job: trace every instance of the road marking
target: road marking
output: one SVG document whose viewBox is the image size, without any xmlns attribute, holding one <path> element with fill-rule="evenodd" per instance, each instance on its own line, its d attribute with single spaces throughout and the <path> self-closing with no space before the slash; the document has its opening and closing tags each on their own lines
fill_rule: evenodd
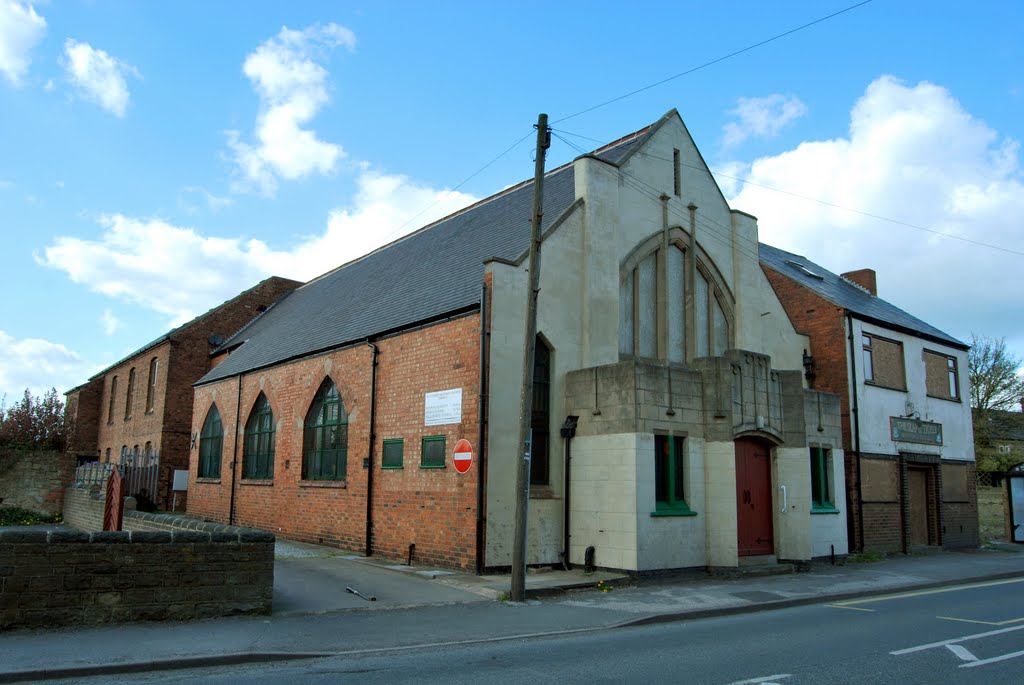
<svg viewBox="0 0 1024 685">
<path fill-rule="evenodd" d="M 960 668 L 986 665 L 992 663 L 1003 661 L 1022 656 L 1024 656 L 1024 651 L 1015 652 L 1003 655 L 960 665 Z"/>
<path fill-rule="evenodd" d="M 870 603 L 936 594 L 1018 583 L 1024 582 L 1024 577 L 1003 580 L 991 581 L 950 587 L 946 587 L 892 594 L 869 598 L 848 600 L 830 605 L 849 609 L 853 605 Z"/>
<path fill-rule="evenodd" d="M 770 681 L 785 679 L 791 677 L 791 674 L 776 674 L 774 675 L 762 676 L 731 683 L 728 685 L 775 685 Z"/>
<path fill-rule="evenodd" d="M 840 604 L 830 604 L 826 607 L 832 608 L 852 610 L 866 612 L 875 612 L 875 609 L 870 609 L 858 607 L 842 605 Z"/>
<path fill-rule="evenodd" d="M 1024 630 L 1024 625 L 1017 626 L 970 635 L 903 649 L 890 652 L 891 655 L 901 655 L 925 650 L 937 647 L 941 647 L 966 641 L 976 639 L 1012 632 L 1019 630 Z"/>
<path fill-rule="evenodd" d="M 1024 618 L 1016 618 L 995 622 L 961 618 L 942 616 L 937 616 L 936 618 L 940 619 L 978 624 L 996 626 L 1010 625 L 1016 623 L 1024 622 Z"/>
<path fill-rule="evenodd" d="M 963 646 L 956 644 L 950 644 L 945 646 L 954 654 L 963 661 L 975 662 L 979 659 Z"/>
</svg>

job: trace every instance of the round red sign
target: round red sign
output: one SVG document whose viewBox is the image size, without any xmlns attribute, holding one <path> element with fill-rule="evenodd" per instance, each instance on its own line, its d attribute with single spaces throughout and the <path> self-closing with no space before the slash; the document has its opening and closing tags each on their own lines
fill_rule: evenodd
<svg viewBox="0 0 1024 685">
<path fill-rule="evenodd" d="M 469 441 L 461 438 L 456 444 L 454 448 L 452 457 L 454 466 L 457 472 L 461 474 L 467 472 L 472 464 L 473 454 L 472 447 Z"/>
</svg>

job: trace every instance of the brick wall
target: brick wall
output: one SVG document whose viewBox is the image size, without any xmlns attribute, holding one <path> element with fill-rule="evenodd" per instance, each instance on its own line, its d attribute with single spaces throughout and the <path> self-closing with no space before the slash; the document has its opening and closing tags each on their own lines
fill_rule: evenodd
<svg viewBox="0 0 1024 685">
<path fill-rule="evenodd" d="M 66 395 L 65 422 L 69 428 L 66 451 L 94 460 L 98 459 L 98 434 L 100 419 L 100 408 L 103 392 L 103 379 L 94 379 L 71 391 Z"/>
<path fill-rule="evenodd" d="M 363 462 L 370 454 L 370 397 L 373 354 L 369 345 L 360 345 L 252 373 L 239 378 L 231 378 L 196 388 L 192 432 L 198 434 L 212 405 L 216 403 L 224 429 L 220 479 L 198 479 L 198 443 L 191 451 L 188 513 L 193 516 L 269 530 L 287 537 L 362 551 L 366 548 L 367 472 Z M 378 341 L 373 491 L 372 553 L 403 559 L 413 543 L 418 561 L 467 569 L 475 565 L 477 463 L 465 476 L 455 472 L 448 457 L 445 469 L 420 468 L 422 437 L 444 436 L 447 455 L 461 437 L 476 443 L 478 424 L 479 366 L 479 314 L 472 314 Z M 336 385 L 348 417 L 347 467 L 344 481 L 303 481 L 302 476 L 303 427 L 309 407 L 323 380 L 329 376 Z M 236 467 L 232 470 L 237 438 L 261 392 L 267 397 L 273 411 L 276 428 L 273 479 L 250 481 L 241 479 L 244 447 L 238 442 Z M 429 427 L 424 425 L 424 393 L 462 388 L 462 423 Z M 403 468 L 380 468 L 384 440 L 403 439 Z M 233 476 L 234 480 L 234 509 L 231 504 Z"/>
<path fill-rule="evenodd" d="M 1008 533 L 1009 526 L 1007 501 L 1006 484 L 995 487 L 977 487 L 977 497 L 979 516 L 979 534 L 981 539 L 988 540 L 994 539 L 1003 540 L 1011 539 Z"/>
<path fill-rule="evenodd" d="M 145 620 L 174 620 L 254 613 L 269 613 L 272 606 L 274 537 L 266 532 L 239 530 L 216 532 L 181 530 L 170 532 L 105 532 L 88 533 L 62 529 L 49 531 L 10 529 L 0 530 L 0 629 L 23 627 L 50 627 Z"/>
<path fill-rule="evenodd" d="M 286 293 L 301 283 L 273 276 L 167 335 L 167 339 L 106 370 L 103 375 L 81 388 L 89 388 L 89 394 L 79 388 L 75 398 L 77 419 L 75 431 L 83 436 L 80 447 L 87 448 L 88 435 L 95 434 L 91 449 L 101 461 L 118 461 L 122 447 L 144 449 L 147 442 L 161 455 L 162 475 L 188 467 L 193 400 L 192 384 L 210 369 L 210 335 L 226 338 L 240 329 Z M 162 478 L 158 493 L 150 493 L 160 508 L 170 508 L 172 495 L 167 478 Z M 150 362 L 157 359 L 158 368 L 153 407 L 147 411 Z M 135 384 L 130 411 L 127 407 L 129 379 L 135 369 Z M 111 412 L 111 387 L 116 375 L 117 387 Z"/>
<path fill-rule="evenodd" d="M 54 451 L 19 450 L 0 448 L 0 498 L 5 506 L 15 506 L 41 513 L 56 514 L 62 511 L 64 490 L 74 478 L 75 458 L 72 454 Z"/>
</svg>

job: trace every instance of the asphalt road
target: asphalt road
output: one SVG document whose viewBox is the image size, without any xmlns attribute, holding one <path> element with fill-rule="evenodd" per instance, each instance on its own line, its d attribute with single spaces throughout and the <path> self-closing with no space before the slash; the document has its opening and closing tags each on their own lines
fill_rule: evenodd
<svg viewBox="0 0 1024 685">
<path fill-rule="evenodd" d="M 1024 682 L 1024 578 L 1019 578 L 788 609 L 673 623 L 665 623 L 553 637 L 472 644 L 439 645 L 429 649 L 382 651 L 307 661 L 92 678 L 78 682 L 133 683 L 207 683 L 248 685 L 294 683 L 519 683 L 542 684 L 654 682 L 719 685 L 740 684 L 804 685 L 814 683 L 975 683 L 987 685 Z"/>
</svg>

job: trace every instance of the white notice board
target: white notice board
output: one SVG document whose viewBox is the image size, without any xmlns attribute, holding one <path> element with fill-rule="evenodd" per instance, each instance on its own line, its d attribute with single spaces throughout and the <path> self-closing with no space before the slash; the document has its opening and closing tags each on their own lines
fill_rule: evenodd
<svg viewBox="0 0 1024 685">
<path fill-rule="evenodd" d="M 426 393 L 424 404 L 424 426 L 435 426 L 449 424 L 461 423 L 462 405 L 462 388 L 457 388 L 448 390 Z"/>
</svg>

